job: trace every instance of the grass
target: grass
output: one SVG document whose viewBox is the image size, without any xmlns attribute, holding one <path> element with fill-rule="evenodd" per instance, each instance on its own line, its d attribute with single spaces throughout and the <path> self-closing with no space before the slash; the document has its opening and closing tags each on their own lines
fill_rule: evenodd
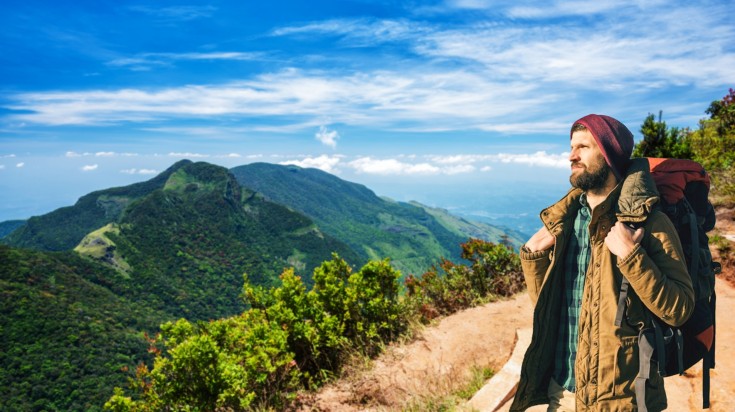
<svg viewBox="0 0 735 412">
<path fill-rule="evenodd" d="M 470 377 L 463 380 L 455 375 L 445 380 L 448 382 L 438 386 L 438 391 L 433 392 L 431 396 L 426 396 L 411 400 L 406 406 L 402 408 L 402 412 L 436 412 L 473 411 L 474 409 L 466 405 L 466 404 L 485 384 L 495 373 L 491 368 L 485 367 L 473 366 L 470 372 Z"/>
</svg>

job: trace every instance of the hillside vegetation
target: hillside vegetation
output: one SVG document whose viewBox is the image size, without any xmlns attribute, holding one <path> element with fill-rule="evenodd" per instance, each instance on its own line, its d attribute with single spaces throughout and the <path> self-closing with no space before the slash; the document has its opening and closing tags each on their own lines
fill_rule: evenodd
<svg viewBox="0 0 735 412">
<path fill-rule="evenodd" d="M 0 353 L 0 386 L 3 390 L 2 410 L 100 410 L 115 386 L 122 386 L 140 362 L 151 361 L 146 333 L 155 336 L 161 323 L 183 317 L 193 322 L 221 318 L 243 312 L 247 306 L 240 297 L 245 273 L 251 284 L 270 287 L 281 283 L 277 276 L 288 266 L 298 274 L 308 274 L 336 251 L 354 264 L 361 264 L 360 258 L 342 243 L 320 232 L 310 219 L 247 190 L 242 190 L 227 169 L 204 163 L 179 162 L 162 176 L 131 188 L 118 188 L 87 195 L 74 206 L 33 219 L 13 236 L 22 245 L 48 246 L 48 239 L 64 239 L 63 246 L 75 249 L 55 252 L 4 246 L 0 249 L 0 291 L 2 346 Z M 110 200 L 112 192 L 129 199 L 113 207 L 99 199 Z M 64 219 L 78 215 L 91 219 L 72 219 L 67 227 Z M 80 237 L 92 225 L 103 224 Z M 310 286 L 311 276 L 304 276 Z"/>
<path fill-rule="evenodd" d="M 493 226 L 477 223 L 472 224 L 463 219 L 452 217 L 447 213 L 415 203 L 394 202 L 377 196 L 365 186 L 346 181 L 317 169 L 304 169 L 297 166 L 286 166 L 263 163 L 255 163 L 230 169 L 241 185 L 263 194 L 269 199 L 285 205 L 310 217 L 327 233 L 346 243 L 364 259 L 380 260 L 385 257 L 391 257 L 391 264 L 405 274 L 421 274 L 443 257 L 456 261 L 460 258 L 457 245 L 470 237 L 474 237 L 498 243 L 502 241 L 518 247 L 522 241 L 516 233 L 508 234 Z"/>
<path fill-rule="evenodd" d="M 160 323 L 169 318 L 151 309 L 145 301 L 132 301 L 110 290 L 109 285 L 117 282 L 118 275 L 115 271 L 85 260 L 69 252 L 50 253 L 18 249 L 0 245 L 0 384 L 2 391 L 2 409 L 9 411 L 44 410 L 100 410 L 112 387 L 124 384 L 133 371 L 134 365 L 150 360 L 145 332 L 156 332 Z"/>
</svg>

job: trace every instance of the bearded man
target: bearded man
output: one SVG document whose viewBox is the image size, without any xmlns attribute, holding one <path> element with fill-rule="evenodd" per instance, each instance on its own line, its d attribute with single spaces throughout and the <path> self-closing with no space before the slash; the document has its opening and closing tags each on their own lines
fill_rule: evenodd
<svg viewBox="0 0 735 412">
<path fill-rule="evenodd" d="M 649 325 L 651 313 L 672 326 L 679 326 L 689 318 L 694 307 L 694 292 L 685 264 L 681 245 L 672 222 L 656 206 L 659 194 L 649 173 L 647 159 L 630 159 L 633 148 L 633 136 L 625 125 L 609 116 L 591 114 L 575 121 L 571 129 L 571 189 L 560 201 L 541 212 L 542 228 L 527 241 L 520 253 L 525 279 L 534 307 L 533 336 L 523 362 L 520 382 L 510 411 L 523 411 L 535 405 L 549 405 L 531 410 L 566 411 L 635 411 L 641 409 L 660 411 L 667 407 L 663 379 L 654 370 L 645 385 L 644 399 L 636 399 L 636 378 L 639 373 L 638 335 L 642 327 Z M 622 279 L 630 282 L 623 319 L 618 327 L 615 322 Z"/>
</svg>

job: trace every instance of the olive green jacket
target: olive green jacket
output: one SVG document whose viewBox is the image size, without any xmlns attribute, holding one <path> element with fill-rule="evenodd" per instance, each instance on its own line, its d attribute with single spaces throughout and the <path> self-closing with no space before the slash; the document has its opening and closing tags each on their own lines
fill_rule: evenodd
<svg viewBox="0 0 735 412">
<path fill-rule="evenodd" d="M 649 172 L 647 159 L 633 159 L 626 177 L 593 211 L 589 228 L 592 253 L 586 275 L 579 324 L 579 338 L 575 371 L 577 411 L 637 411 L 634 381 L 639 371 L 638 350 L 638 333 L 642 326 L 650 323 L 650 312 L 673 326 L 682 325 L 689 317 L 694 307 L 694 292 L 685 264 L 681 245 L 671 221 L 654 207 L 658 200 L 658 193 Z M 530 297 L 534 303 L 533 336 L 523 362 L 520 380 L 511 411 L 522 411 L 533 405 L 548 403 L 547 389 L 553 370 L 563 292 L 563 262 L 574 219 L 580 206 L 581 189 L 572 189 L 564 198 L 541 213 L 543 224 L 555 238 L 555 247 L 535 253 L 521 250 L 521 261 Z M 645 233 L 642 241 L 625 259 L 619 259 L 608 250 L 603 240 L 617 220 L 644 225 Z M 654 372 L 646 388 L 646 404 L 650 412 L 663 410 L 667 406 L 663 379 Z M 621 326 L 615 326 L 618 296 L 623 275 L 632 284 Z"/>
</svg>

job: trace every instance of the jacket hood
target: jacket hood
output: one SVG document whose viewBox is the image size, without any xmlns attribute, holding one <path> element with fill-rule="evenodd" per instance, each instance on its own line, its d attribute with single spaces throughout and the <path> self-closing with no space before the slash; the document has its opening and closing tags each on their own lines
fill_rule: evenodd
<svg viewBox="0 0 735 412">
<path fill-rule="evenodd" d="M 649 170 L 649 163 L 647 158 L 635 158 L 631 160 L 625 179 L 621 182 L 622 187 L 615 212 L 617 219 L 621 221 L 634 223 L 644 221 L 659 201 L 659 193 Z"/>
</svg>

